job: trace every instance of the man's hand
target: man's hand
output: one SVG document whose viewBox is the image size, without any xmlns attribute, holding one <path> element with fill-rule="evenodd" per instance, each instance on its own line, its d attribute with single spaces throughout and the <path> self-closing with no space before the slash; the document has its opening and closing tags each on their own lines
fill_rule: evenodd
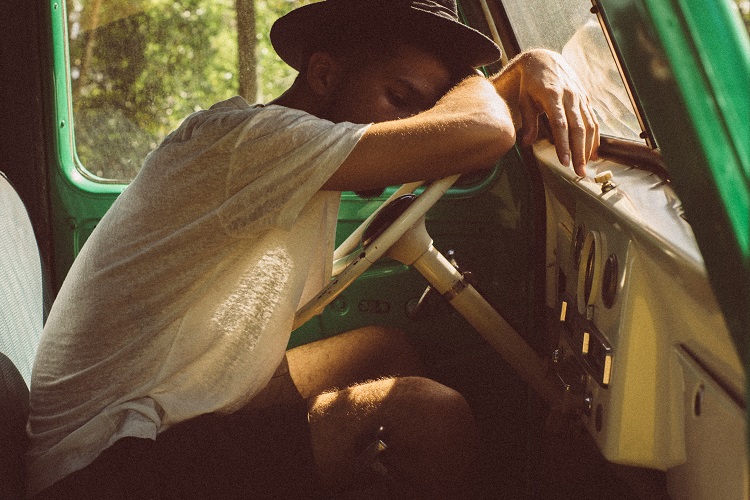
<svg viewBox="0 0 750 500">
<path fill-rule="evenodd" d="M 508 104 L 511 110 L 516 128 L 521 130 L 521 143 L 529 146 L 538 136 L 538 116 L 543 113 L 548 117 L 558 157 L 562 164 L 568 166 L 572 163 L 575 172 L 581 177 L 585 176 L 584 166 L 590 158 L 595 157 L 599 144 L 599 126 L 586 94 L 574 72 L 560 54 L 540 48 L 523 53 L 509 63 L 503 71 L 491 79 L 498 92 Z"/>
</svg>

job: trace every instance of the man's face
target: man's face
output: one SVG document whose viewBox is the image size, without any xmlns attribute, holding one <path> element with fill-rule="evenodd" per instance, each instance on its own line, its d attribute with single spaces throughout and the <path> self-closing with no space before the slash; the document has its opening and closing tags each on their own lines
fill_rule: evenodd
<svg viewBox="0 0 750 500">
<path fill-rule="evenodd" d="M 450 73 L 444 64 L 435 56 L 409 45 L 402 45 L 395 50 L 393 57 L 374 58 L 370 63 L 351 71 L 344 71 L 338 82 L 332 86 L 322 117 L 335 122 L 347 121 L 355 123 L 381 122 L 408 117 L 430 108 L 448 91 L 452 83 Z"/>
</svg>

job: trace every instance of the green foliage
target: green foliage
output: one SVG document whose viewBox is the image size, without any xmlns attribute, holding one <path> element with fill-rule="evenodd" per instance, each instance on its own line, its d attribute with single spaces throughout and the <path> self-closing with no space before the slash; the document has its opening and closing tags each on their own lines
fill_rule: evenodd
<svg viewBox="0 0 750 500">
<path fill-rule="evenodd" d="M 259 102 L 267 102 L 277 96 L 290 86 L 297 73 L 280 60 L 276 55 L 271 45 L 268 35 L 272 25 L 275 20 L 296 7 L 310 3 L 310 0 L 256 0 L 256 14 L 257 44 L 256 51 L 258 55 L 259 65 L 258 75 L 259 79 Z"/>
<path fill-rule="evenodd" d="M 70 58 L 77 154 L 82 166 L 98 177 L 128 181 L 134 177 L 146 155 L 189 114 L 238 93 L 238 61 L 237 28 L 234 0 L 72 0 L 69 15 Z M 301 3 L 294 0 L 257 0 L 256 9 L 259 101 L 267 101 L 280 94 L 293 80 L 295 73 L 275 56 L 267 36 L 273 20 Z"/>
</svg>

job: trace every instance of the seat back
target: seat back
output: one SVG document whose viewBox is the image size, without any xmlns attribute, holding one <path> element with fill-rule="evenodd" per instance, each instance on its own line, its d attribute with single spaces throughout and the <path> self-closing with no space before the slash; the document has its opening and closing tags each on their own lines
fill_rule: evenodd
<svg viewBox="0 0 750 500">
<path fill-rule="evenodd" d="M 30 378 L 34 359 L 44 320 L 44 303 L 41 259 L 29 216 L 20 198 L 5 176 L 0 174 L 0 498 L 23 498 L 23 458 L 27 444 L 25 426 L 28 415 Z"/>
<path fill-rule="evenodd" d="M 30 383 L 31 372 L 38 342 L 43 328 L 44 309 L 41 261 L 36 240 L 28 214 L 19 196 L 6 178 L 0 174 L 0 351 L 8 357 L 18 369 L 27 385 Z"/>
</svg>

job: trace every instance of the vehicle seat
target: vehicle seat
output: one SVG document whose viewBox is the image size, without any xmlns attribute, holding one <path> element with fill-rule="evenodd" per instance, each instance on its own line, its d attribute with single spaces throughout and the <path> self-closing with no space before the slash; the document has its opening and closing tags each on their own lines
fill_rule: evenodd
<svg viewBox="0 0 750 500">
<path fill-rule="evenodd" d="M 29 385 L 33 363 L 44 320 L 43 276 L 40 255 L 29 216 L 18 194 L 4 175 L 0 171 L 0 498 L 5 499 L 23 498 L 23 459 L 27 444 L 25 428 L 29 409 Z"/>
</svg>

